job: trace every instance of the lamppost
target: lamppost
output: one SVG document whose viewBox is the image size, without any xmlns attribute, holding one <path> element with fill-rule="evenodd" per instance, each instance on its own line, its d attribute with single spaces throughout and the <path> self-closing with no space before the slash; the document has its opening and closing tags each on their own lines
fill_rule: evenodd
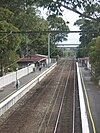
<svg viewBox="0 0 100 133">
<path fill-rule="evenodd" d="M 16 67 L 16 77 L 15 86 L 17 90 L 17 86 L 16 85 L 18 81 L 17 76 L 18 67 L 17 69 Z"/>
<path fill-rule="evenodd" d="M 27 74 L 29 74 L 29 67 L 30 63 L 28 63 L 27 68 Z"/>
</svg>

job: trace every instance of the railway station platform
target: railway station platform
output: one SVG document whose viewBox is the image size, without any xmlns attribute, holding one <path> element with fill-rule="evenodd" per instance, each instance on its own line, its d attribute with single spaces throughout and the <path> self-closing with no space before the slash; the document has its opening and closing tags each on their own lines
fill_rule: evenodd
<svg viewBox="0 0 100 133">
<path fill-rule="evenodd" d="M 100 133 L 100 86 L 96 84 L 92 81 L 92 78 L 90 70 L 80 65 L 79 66 L 80 74 L 82 86 L 83 92 L 85 103 L 87 116 L 89 128 L 89 133 Z M 84 131 L 83 133 L 85 133 Z"/>
<path fill-rule="evenodd" d="M 86 112 L 84 113 L 87 118 L 88 125 L 86 125 L 86 120 L 85 122 L 84 116 L 82 113 L 81 116 L 83 116 L 84 132 L 81 133 L 99 133 L 100 133 L 100 86 L 97 85 L 93 83 L 93 81 L 91 79 L 92 77 L 89 69 L 85 69 L 85 67 L 80 65 L 79 63 L 78 65 L 80 77 L 80 83 L 82 84 L 83 96 L 85 103 Z M 40 72 L 38 68 L 36 71 L 29 74 L 19 79 L 20 81 L 20 87 L 19 89 L 26 85 L 26 84 L 30 82 L 30 80 L 34 79 L 48 69 L 48 67 L 43 67 L 41 71 Z M 6 99 L 10 96 L 17 91 L 15 87 L 14 86 L 14 82 L 8 85 L 3 87 L 3 90 L 0 90 L 0 103 Z M 84 110 L 83 103 L 81 102 L 79 103 L 82 103 L 81 107 L 80 107 L 83 112 Z M 87 132 L 86 128 L 89 128 Z M 82 95 L 79 96 L 82 98 Z M 53 65 L 52 63 L 51 65 Z"/>
<path fill-rule="evenodd" d="M 28 74 L 27 75 L 22 77 L 22 78 L 19 79 L 20 83 L 19 89 L 18 90 L 24 86 L 32 80 L 33 80 L 38 76 L 48 69 L 48 67 L 42 67 L 41 71 L 39 71 L 38 67 L 35 72 L 32 72 Z M 17 90 L 15 87 L 15 82 L 11 82 L 13 83 L 7 85 L 2 88 L 0 88 L 0 103 L 1 103 L 6 99 L 16 92 Z M 50 64 L 51 67 L 53 64 Z"/>
</svg>

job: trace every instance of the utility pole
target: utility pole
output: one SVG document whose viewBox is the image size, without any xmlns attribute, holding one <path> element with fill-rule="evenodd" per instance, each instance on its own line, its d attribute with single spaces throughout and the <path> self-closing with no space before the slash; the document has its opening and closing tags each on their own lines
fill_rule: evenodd
<svg viewBox="0 0 100 133">
<path fill-rule="evenodd" d="M 50 33 L 48 33 L 48 68 L 50 64 Z"/>
<path fill-rule="evenodd" d="M 4 72 L 3 61 L 4 49 L 5 48 L 0 48 L 0 77 L 2 77 Z"/>
</svg>

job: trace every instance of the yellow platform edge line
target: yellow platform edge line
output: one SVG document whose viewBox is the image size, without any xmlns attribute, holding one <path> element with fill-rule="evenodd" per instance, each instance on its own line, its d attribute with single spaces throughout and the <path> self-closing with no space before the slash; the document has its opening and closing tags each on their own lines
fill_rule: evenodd
<svg viewBox="0 0 100 133">
<path fill-rule="evenodd" d="M 86 88 L 86 86 L 84 82 L 83 77 L 81 70 L 80 69 L 81 78 L 84 90 L 85 93 L 86 101 L 88 109 L 90 119 L 92 124 L 93 132 L 96 133 L 96 130 L 94 122 L 92 115 L 91 108 L 90 110 L 90 105 L 87 93 Z"/>
</svg>

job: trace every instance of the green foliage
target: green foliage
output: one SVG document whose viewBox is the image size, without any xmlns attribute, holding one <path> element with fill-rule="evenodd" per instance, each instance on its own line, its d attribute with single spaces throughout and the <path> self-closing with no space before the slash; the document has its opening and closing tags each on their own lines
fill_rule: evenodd
<svg viewBox="0 0 100 133">
<path fill-rule="evenodd" d="M 10 10 L 0 7 L 0 21 L 4 21 L 11 22 L 13 15 L 14 15 L 13 12 L 10 11 Z"/>
<path fill-rule="evenodd" d="M 71 1 L 67 0 L 56 0 L 58 1 L 50 0 L 34 0 L 34 1 L 37 5 L 38 6 L 43 7 L 49 9 L 49 11 L 54 13 L 58 15 L 62 15 L 63 10 L 62 9 L 64 8 L 72 11 L 76 13 L 77 13 L 82 17 L 88 18 L 92 20 L 97 20 L 93 17 L 96 16 L 96 17 L 100 16 L 100 10 L 99 12 L 100 8 L 100 5 L 98 1 L 99 0 L 83 0 L 85 1 L 81 0 L 82 1 L 78 0 L 69 0 Z M 94 12 L 96 8 L 96 15 Z"/>
<path fill-rule="evenodd" d="M 93 40 L 92 39 L 97 37 L 100 33 L 99 30 L 100 32 L 100 26 L 98 22 L 97 20 L 97 22 L 84 19 L 80 19 L 76 21 L 75 25 L 76 25 L 80 26 L 80 30 L 82 31 L 86 31 L 81 33 L 80 34 L 80 41 L 81 43 L 79 47 L 83 49 L 84 51 L 84 56 L 82 57 L 87 56 L 89 55 L 89 51 L 91 44 L 92 46 Z M 95 57 L 90 57 L 93 58 Z"/>
<path fill-rule="evenodd" d="M 48 25 L 50 29 L 59 30 L 63 31 L 64 30 L 70 30 L 65 22 L 61 17 L 55 16 L 54 13 L 57 15 L 61 15 L 63 11 L 62 8 L 63 7 L 67 9 L 71 10 L 79 14 L 82 18 L 86 17 L 90 19 L 91 19 L 91 21 L 82 19 L 82 20 L 76 22 L 78 26 L 80 26 L 81 31 L 82 30 L 89 30 L 87 31 L 96 30 L 100 30 L 100 23 L 99 25 L 100 18 L 100 14 L 99 16 L 100 10 L 100 6 L 98 2 L 93 0 L 86 0 L 82 1 L 78 0 L 70 0 L 72 1 L 66 0 L 67 1 L 61 0 L 57 1 L 51 0 L 22 0 L 0 0 L 0 31 L 3 32 L 8 32 L 4 34 L 0 34 L 0 56 L 1 68 L 11 64 L 12 63 L 19 57 L 17 56 L 24 57 L 32 56 L 36 53 L 45 54 L 47 54 L 47 50 L 48 36 L 47 34 L 41 34 L 43 33 L 38 34 L 34 33 L 28 34 L 27 33 L 21 34 L 12 34 L 11 30 L 12 31 L 43 31 L 48 30 Z M 51 56 L 61 55 L 61 51 L 54 47 L 54 43 L 65 40 L 67 39 L 67 35 L 64 33 L 58 33 L 60 34 L 51 35 L 51 47 L 50 47 L 52 55 Z M 83 33 L 80 39 L 82 46 L 79 52 L 79 56 L 84 56 L 84 53 L 88 52 L 90 45 L 86 46 L 92 39 L 98 35 L 98 33 L 94 33 L 93 35 L 87 34 L 87 35 Z M 38 12 L 39 12 L 35 6 L 34 5 L 47 7 L 51 13 L 53 12 L 53 15 L 49 16 L 47 20 L 45 20 L 39 16 Z M 95 50 L 97 54 L 99 51 Z M 81 8 L 83 12 L 81 14 Z M 16 64 L 15 62 L 15 66 L 16 68 Z"/>
<path fill-rule="evenodd" d="M 62 54 L 61 49 L 55 47 L 51 47 L 51 58 L 56 58 L 57 60 L 59 56 L 60 58 Z"/>
<path fill-rule="evenodd" d="M 77 52 L 77 58 L 81 58 L 84 57 L 84 49 L 83 48 L 79 48 Z"/>
<path fill-rule="evenodd" d="M 64 21 L 62 17 L 58 17 L 53 14 L 53 15 L 48 16 L 47 20 L 48 20 L 49 25 L 49 29 L 51 30 L 64 31 L 68 31 L 69 29 L 69 27 L 68 27 L 66 22 Z M 63 32 L 61 33 L 56 33 L 54 34 L 54 38 L 53 39 L 55 40 L 53 40 L 55 43 L 58 42 L 66 41 L 67 39 L 67 34 Z"/>
<path fill-rule="evenodd" d="M 1 16 L 0 25 L 0 31 L 3 32 L 8 32 L 4 34 L 5 33 L 0 33 L 0 62 L 1 70 L 4 66 L 5 68 L 8 64 L 9 66 L 9 59 L 11 58 L 9 53 L 12 51 L 13 51 L 13 55 L 15 54 L 16 56 L 16 52 L 19 47 L 19 46 L 21 42 L 20 35 L 16 34 L 18 35 L 12 34 L 12 31 L 19 31 L 17 27 L 16 27 L 11 23 L 12 21 L 13 15 L 14 15 L 10 10 L 2 8 L 0 8 L 0 18 Z M 2 76 L 3 72 L 2 74 L 2 70 L 0 75 Z"/>
<path fill-rule="evenodd" d="M 80 34 L 80 41 L 81 43 L 80 48 L 82 48 L 78 50 L 77 55 L 79 57 L 81 57 L 88 56 L 89 52 L 89 47 L 91 46 L 87 45 L 91 42 L 91 40 L 99 35 L 100 35 L 100 4 L 98 0 L 83 0 L 85 1 L 81 0 L 82 1 L 78 0 L 77 1 L 75 0 L 70 0 L 72 1 L 67 0 L 65 1 L 61 0 L 57 1 L 51 0 L 41 0 L 35 1 L 37 0 L 33 1 L 36 2 L 38 6 L 39 6 L 49 9 L 50 13 L 51 14 L 62 15 L 63 11 L 62 8 L 64 8 L 72 11 L 79 14 L 82 19 L 78 20 L 76 23 L 79 27 L 80 25 L 80 30 L 82 31 L 86 31 L 88 32 L 84 32 Z"/>
<path fill-rule="evenodd" d="M 40 33 L 39 34 L 35 33 L 34 32 L 30 34 L 26 33 L 25 32 L 26 31 L 43 31 L 48 30 L 48 24 L 47 20 L 44 19 L 39 16 L 39 11 L 32 5 L 34 5 L 32 1 L 33 0 L 26 1 L 26 2 L 23 0 L 13 0 L 15 1 L 9 0 L 1 0 L 0 3 L 0 45 L 0 61 L 1 77 L 3 74 L 3 67 L 6 73 L 7 72 L 9 67 L 9 71 L 12 71 L 16 69 L 17 65 L 17 59 L 20 57 L 29 57 L 34 56 L 35 53 L 46 54 L 47 54 L 48 33 Z M 12 32 L 18 32 L 20 31 L 24 31 L 24 32 L 23 34 L 15 34 Z M 53 47 L 51 43 L 51 52 L 53 51 Z M 60 52 L 58 51 L 57 51 L 56 54 Z M 52 42 L 52 37 L 51 40 Z M 66 28 L 65 26 L 64 28 Z M 6 33 L 3 33 L 4 32 Z"/>
<path fill-rule="evenodd" d="M 99 24 L 98 26 L 97 23 L 84 19 L 80 19 L 76 21 L 75 25 L 76 25 L 80 26 L 80 30 L 82 31 L 86 31 L 88 32 L 84 32 L 80 33 L 80 39 L 81 45 L 85 46 L 86 44 L 86 47 L 88 43 L 91 42 L 92 38 L 93 38 L 97 37 L 99 33 L 100 28 Z"/>
<path fill-rule="evenodd" d="M 33 2 L 33 0 L 0 0 L 0 6 L 4 8 L 6 8 L 16 13 L 21 12 L 19 11 L 24 10 L 29 6 L 34 5 Z"/>
<path fill-rule="evenodd" d="M 100 36 L 92 40 L 90 48 L 89 56 L 90 62 L 95 71 L 95 76 L 97 79 L 100 78 Z"/>
</svg>

